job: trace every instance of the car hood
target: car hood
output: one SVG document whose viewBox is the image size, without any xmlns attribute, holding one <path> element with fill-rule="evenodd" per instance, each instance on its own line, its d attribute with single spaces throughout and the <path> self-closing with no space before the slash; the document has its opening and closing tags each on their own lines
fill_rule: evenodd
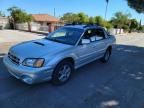
<svg viewBox="0 0 144 108">
<path fill-rule="evenodd" d="M 10 49 L 10 53 L 11 53 L 21 58 L 21 57 L 24 58 L 37 58 L 48 55 L 48 56 L 52 56 L 55 55 L 55 54 L 67 49 L 73 46 L 65 44 L 64 44 L 48 40 L 44 39 L 39 39 L 41 40 L 37 40 L 26 42 L 21 43 L 14 46 Z"/>
</svg>

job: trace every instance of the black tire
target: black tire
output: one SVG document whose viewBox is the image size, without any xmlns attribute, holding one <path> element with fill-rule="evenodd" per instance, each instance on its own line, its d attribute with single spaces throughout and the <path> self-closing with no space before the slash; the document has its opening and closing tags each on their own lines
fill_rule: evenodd
<svg viewBox="0 0 144 108">
<path fill-rule="evenodd" d="M 74 72 L 74 67 L 72 63 L 68 61 L 63 61 L 59 63 L 56 67 L 53 73 L 52 78 L 52 83 L 55 85 L 61 85 L 67 82 L 71 77 L 73 70 Z M 65 80 L 60 80 L 60 78 L 63 72 L 64 73 L 66 72 L 62 71 L 65 65 L 66 66 L 67 66 L 68 69 L 70 69 L 70 75 L 68 76 L 67 77 Z M 65 75 L 65 77 L 66 77 L 66 76 Z"/>
<path fill-rule="evenodd" d="M 103 57 L 102 56 L 101 60 L 103 63 L 107 63 L 109 61 L 111 54 L 111 48 L 108 48 L 105 53 Z"/>
</svg>

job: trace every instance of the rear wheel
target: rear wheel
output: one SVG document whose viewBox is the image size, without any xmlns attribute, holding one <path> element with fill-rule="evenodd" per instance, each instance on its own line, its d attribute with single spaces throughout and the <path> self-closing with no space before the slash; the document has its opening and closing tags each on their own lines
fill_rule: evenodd
<svg viewBox="0 0 144 108">
<path fill-rule="evenodd" d="M 108 48 L 105 53 L 104 55 L 101 59 L 102 62 L 104 63 L 108 62 L 111 55 L 111 50 L 112 49 Z"/>
<path fill-rule="evenodd" d="M 74 68 L 73 64 L 67 61 L 63 61 L 59 63 L 56 67 L 53 74 L 52 79 L 52 83 L 56 85 L 60 85 L 65 83 L 69 80 L 74 69 Z"/>
</svg>

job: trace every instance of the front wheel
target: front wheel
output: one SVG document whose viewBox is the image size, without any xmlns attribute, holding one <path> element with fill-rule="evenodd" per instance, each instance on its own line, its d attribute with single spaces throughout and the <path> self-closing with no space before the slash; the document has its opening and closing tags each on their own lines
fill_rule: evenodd
<svg viewBox="0 0 144 108">
<path fill-rule="evenodd" d="M 105 53 L 104 55 L 101 59 L 102 62 L 104 63 L 108 62 L 111 55 L 111 50 L 112 49 L 108 48 Z"/>
<path fill-rule="evenodd" d="M 72 63 L 66 61 L 62 61 L 64 62 L 59 63 L 56 67 L 53 74 L 52 79 L 52 83 L 56 85 L 60 85 L 65 83 L 69 80 L 74 69 L 73 65 L 72 64 Z"/>
</svg>

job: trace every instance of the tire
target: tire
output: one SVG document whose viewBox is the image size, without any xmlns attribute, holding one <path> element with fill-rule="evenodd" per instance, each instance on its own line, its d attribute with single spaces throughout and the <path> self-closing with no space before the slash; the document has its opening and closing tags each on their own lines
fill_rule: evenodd
<svg viewBox="0 0 144 108">
<path fill-rule="evenodd" d="M 109 61 L 111 54 L 111 50 L 112 49 L 108 48 L 105 53 L 104 55 L 101 59 L 101 60 L 103 63 L 107 63 Z"/>
<path fill-rule="evenodd" d="M 74 67 L 72 63 L 68 61 L 63 61 L 59 63 L 56 67 L 53 73 L 52 78 L 52 83 L 55 85 L 61 85 L 67 82 L 71 77 L 73 70 L 74 72 Z"/>
</svg>

